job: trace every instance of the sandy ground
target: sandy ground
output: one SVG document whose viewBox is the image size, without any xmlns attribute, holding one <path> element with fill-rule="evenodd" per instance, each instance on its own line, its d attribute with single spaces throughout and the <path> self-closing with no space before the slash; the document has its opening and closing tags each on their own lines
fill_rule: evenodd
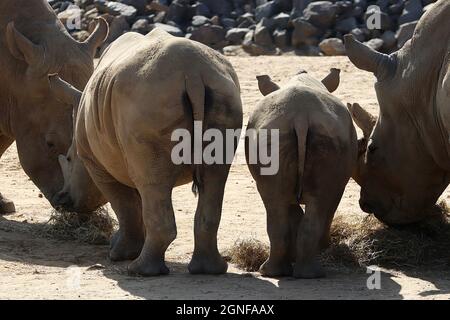
<svg viewBox="0 0 450 320">
<path fill-rule="evenodd" d="M 186 268 L 193 250 L 193 218 L 196 202 L 189 185 L 177 188 L 173 196 L 179 235 L 167 251 L 167 260 L 172 272 L 169 276 L 153 278 L 137 278 L 126 275 L 126 263 L 114 264 L 106 259 L 108 250 L 107 246 L 80 245 L 79 243 L 45 239 L 39 233 L 40 225 L 48 220 L 51 208 L 45 199 L 39 197 L 39 191 L 21 170 L 14 145 L 0 159 L 0 184 L 2 193 L 16 202 L 17 214 L 0 217 L 0 299 L 77 299 L 169 299 L 351 299 L 450 299 L 450 270 L 427 270 L 403 271 L 381 270 L 381 289 L 369 290 L 366 285 L 368 275 L 365 270 L 330 270 L 327 278 L 318 280 L 272 279 L 262 278 L 256 273 L 245 273 L 230 265 L 228 274 L 221 276 L 193 276 L 188 274 Z M 245 124 L 260 97 L 254 75 L 266 73 L 281 84 L 302 67 L 320 79 L 326 75 L 330 67 L 342 68 L 342 83 L 336 94 L 344 102 L 359 102 L 375 115 L 378 111 L 373 85 L 374 79 L 370 74 L 356 70 L 345 57 L 321 58 L 311 58 L 291 56 L 276 57 L 229 57 L 241 80 Z M 237 239 L 252 237 L 268 242 L 265 227 L 265 212 L 253 181 L 243 160 L 241 147 L 237 162 L 233 165 L 226 189 L 219 239 L 220 250 L 223 251 L 232 246 Z M 362 215 L 358 202 L 359 188 L 355 182 L 350 181 L 337 213 L 343 215 Z M 448 191 L 442 197 L 448 199 Z"/>
</svg>

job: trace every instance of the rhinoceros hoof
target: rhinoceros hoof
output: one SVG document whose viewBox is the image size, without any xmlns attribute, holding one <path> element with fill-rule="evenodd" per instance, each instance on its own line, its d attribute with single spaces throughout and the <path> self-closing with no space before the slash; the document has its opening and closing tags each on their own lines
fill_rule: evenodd
<svg viewBox="0 0 450 320">
<path fill-rule="evenodd" d="M 202 256 L 198 255 L 194 255 L 191 261 L 188 266 L 188 269 L 191 274 L 223 274 L 227 272 L 228 266 L 227 262 L 218 254 L 214 255 L 209 256 L 205 255 Z"/>
<path fill-rule="evenodd" d="M 138 258 L 132 262 L 128 267 L 128 274 L 135 276 L 147 276 L 145 277 L 151 276 L 166 275 L 170 272 L 168 267 L 166 266 L 164 261 L 159 260 L 157 261 L 145 260 Z"/>
<path fill-rule="evenodd" d="M 117 231 L 116 234 L 112 237 L 111 242 L 111 249 L 109 254 L 111 261 L 118 261 L 133 260 L 137 258 L 140 254 L 144 243 L 144 239 L 134 239 L 125 237 Z"/>
<path fill-rule="evenodd" d="M 314 260 L 314 261 L 306 263 L 297 263 L 294 270 L 294 274 L 293 274 L 295 278 L 311 279 L 318 278 L 322 278 L 326 276 L 326 274 L 323 268 L 318 260 Z"/>
<path fill-rule="evenodd" d="M 276 262 L 272 261 L 269 259 L 261 266 L 260 271 L 261 275 L 267 277 L 280 277 L 291 276 L 293 272 L 293 269 L 291 263 L 287 261 L 285 262 Z"/>
<path fill-rule="evenodd" d="M 16 212 L 15 206 L 13 202 L 7 199 L 3 198 L 0 201 L 0 215 L 9 214 Z"/>
</svg>

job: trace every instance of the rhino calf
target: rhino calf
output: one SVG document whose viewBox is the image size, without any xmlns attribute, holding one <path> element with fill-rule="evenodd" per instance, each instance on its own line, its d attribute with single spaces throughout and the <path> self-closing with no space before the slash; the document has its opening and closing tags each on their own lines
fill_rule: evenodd
<svg viewBox="0 0 450 320">
<path fill-rule="evenodd" d="M 202 121 L 204 129 L 215 128 L 225 135 L 227 129 L 240 129 L 242 125 L 242 111 L 239 82 L 231 65 L 217 52 L 201 44 L 185 39 L 176 38 L 161 30 L 156 29 L 145 36 L 134 33 L 125 34 L 113 43 L 103 55 L 81 99 L 76 120 L 75 139 L 67 157 L 61 156 L 60 161 L 65 177 L 65 186 L 61 194 L 62 202 L 69 207 L 88 190 L 92 182 L 84 170 L 84 165 L 95 183 L 110 203 L 118 218 L 120 230 L 112 239 L 110 256 L 113 261 L 135 259 L 129 266 L 130 273 L 150 276 L 169 273 L 164 260 L 166 250 L 175 238 L 177 233 L 172 202 L 172 191 L 174 187 L 194 181 L 199 193 L 199 197 L 194 226 L 195 246 L 189 269 L 191 273 L 217 274 L 226 272 L 228 266 L 219 253 L 217 246 L 217 237 L 225 185 L 230 164 L 188 164 L 176 165 L 170 156 L 176 142 L 172 140 L 172 133 L 177 129 L 188 130 L 192 135 L 195 121 Z M 78 104 L 80 93 L 54 76 L 50 81 L 57 96 L 71 104 Z"/>
<path fill-rule="evenodd" d="M 267 76 L 258 78 L 261 92 L 266 95 L 259 103 L 248 124 L 247 131 L 256 129 L 256 137 L 260 136 L 262 130 L 279 130 L 279 171 L 274 175 L 260 175 L 262 166 L 259 161 L 253 164 L 249 161 L 250 157 L 249 140 L 246 140 L 246 156 L 248 165 L 264 204 L 267 212 L 267 228 L 270 241 L 270 256 L 260 269 L 261 273 L 266 276 L 294 276 L 300 278 L 314 278 L 324 276 L 324 272 L 317 258 L 320 248 L 328 244 L 330 226 L 336 210 L 356 162 L 357 154 L 357 138 L 350 113 L 342 103 L 327 91 L 333 92 L 339 84 L 339 71 L 333 68 L 330 74 L 321 83 L 303 71 L 298 74 L 285 86 L 279 89 Z M 306 204 L 304 213 L 300 204 Z M 269 87 L 276 91 L 269 94 Z M 295 260 L 295 269 L 291 266 Z M 268 145 L 275 142 L 268 140 Z"/>
</svg>

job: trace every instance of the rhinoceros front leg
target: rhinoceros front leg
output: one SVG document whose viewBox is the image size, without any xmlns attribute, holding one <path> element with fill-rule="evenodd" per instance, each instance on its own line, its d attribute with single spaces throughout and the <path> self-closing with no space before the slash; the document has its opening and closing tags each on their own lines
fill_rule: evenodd
<svg viewBox="0 0 450 320">
<path fill-rule="evenodd" d="M 130 273 L 145 276 L 154 276 L 164 274 L 168 274 L 169 270 L 165 263 L 165 253 L 168 247 L 176 237 L 176 226 L 171 196 L 173 185 L 168 186 L 153 184 L 138 187 L 142 200 L 142 211 L 146 234 L 145 241 L 140 256 L 129 265 L 128 269 Z"/>
<path fill-rule="evenodd" d="M 10 200 L 6 198 L 0 193 L 0 215 L 2 215 L 12 213 L 16 211 L 14 203 Z M 1 135 L 0 136 L 0 158 L 3 154 L 14 141 L 14 139 Z"/>
<path fill-rule="evenodd" d="M 221 217 L 223 199 L 225 186 L 230 167 L 229 165 L 204 165 L 202 169 L 202 181 L 199 190 L 199 198 L 195 218 L 194 228 L 195 246 L 193 256 L 187 270 L 192 274 L 221 274 L 226 272 L 228 267 L 218 250 L 217 241 L 217 234 Z"/>
</svg>

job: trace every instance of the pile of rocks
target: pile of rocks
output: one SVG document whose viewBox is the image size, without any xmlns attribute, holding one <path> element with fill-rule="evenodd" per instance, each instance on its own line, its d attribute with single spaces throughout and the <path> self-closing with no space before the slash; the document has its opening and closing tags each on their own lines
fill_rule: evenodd
<svg viewBox="0 0 450 320">
<path fill-rule="evenodd" d="M 111 31 L 107 41 L 107 45 L 125 32 L 133 31 L 145 34 L 157 26 L 176 36 L 189 38 L 229 53 L 241 48 L 253 55 L 272 54 L 279 54 L 285 51 L 296 50 L 299 54 L 314 55 L 344 55 L 343 35 L 350 33 L 376 50 L 384 52 L 391 52 L 397 50 L 411 37 L 417 22 L 436 0 L 336 0 L 326 1 L 304 0 L 120 0 L 116 1 L 100 0 L 47 0 L 76 39 L 85 40 L 94 25 L 93 20 L 101 15 L 110 23 Z"/>
</svg>

